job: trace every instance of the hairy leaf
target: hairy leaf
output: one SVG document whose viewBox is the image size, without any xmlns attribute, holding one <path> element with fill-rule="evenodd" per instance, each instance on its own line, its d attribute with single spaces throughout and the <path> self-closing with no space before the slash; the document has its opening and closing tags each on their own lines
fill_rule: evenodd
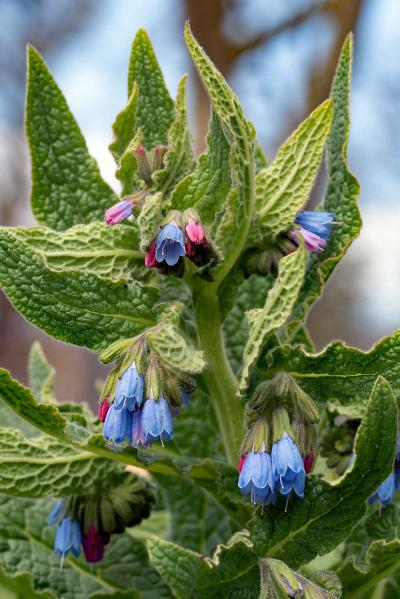
<svg viewBox="0 0 400 599">
<path fill-rule="evenodd" d="M 264 307 L 252 310 L 247 314 L 250 325 L 250 333 L 244 350 L 242 375 L 240 385 L 242 392 L 246 387 L 250 372 L 261 352 L 268 335 L 284 324 L 290 314 L 304 277 L 305 259 L 305 252 L 304 247 L 300 247 L 297 251 L 283 258 L 280 263 L 279 274 L 274 285 L 268 295 Z"/>
<path fill-rule="evenodd" d="M 126 107 L 118 114 L 112 127 L 113 131 L 113 140 L 109 147 L 109 149 L 118 163 L 134 138 L 136 134 L 136 116 L 138 100 L 138 88 L 136 84 L 134 84 Z"/>
<path fill-rule="evenodd" d="M 158 294 L 156 289 L 137 282 L 126 284 L 107 281 L 90 274 L 75 272 L 54 272 L 47 267 L 42 256 L 31 250 L 28 245 L 21 241 L 13 234 L 2 228 L 0 232 L 0 284 L 12 303 L 33 324 L 59 339 L 98 351 L 117 339 L 133 336 L 154 323 L 152 307 L 157 300 Z"/>
<path fill-rule="evenodd" d="M 138 218 L 138 222 L 140 233 L 140 246 L 143 251 L 147 250 L 155 236 L 156 232 L 161 219 L 161 214 L 162 194 L 159 192 L 147 197 Z"/>
<path fill-rule="evenodd" d="M 79 128 L 69 109 L 64 97 L 37 51 L 28 47 L 28 81 L 26 107 L 26 125 L 32 164 L 32 188 L 31 203 L 33 212 L 39 223 L 57 230 L 63 230 L 79 223 L 88 223 L 102 218 L 105 209 L 117 201 L 117 197 L 108 185 L 102 179 L 96 162 L 89 154 L 85 141 Z"/>
<path fill-rule="evenodd" d="M 139 29 L 133 42 L 130 59 L 128 77 L 128 97 L 131 97 L 135 82 L 138 86 L 139 94 L 136 115 L 136 127 L 141 129 L 143 146 L 148 150 L 159 144 L 168 145 L 168 132 L 175 118 L 174 103 L 170 97 L 167 89 L 151 43 L 147 33 L 143 29 Z"/>
<path fill-rule="evenodd" d="M 322 555 L 329 552 L 349 535 L 355 524 L 364 515 L 367 499 L 387 476 L 392 468 L 396 446 L 397 430 L 397 409 L 391 389 L 381 376 L 375 384 L 366 413 L 357 432 L 355 444 L 355 460 L 353 465 L 340 480 L 330 483 L 315 476 L 307 477 L 305 499 L 294 499 L 291 507 L 286 514 L 280 501 L 276 507 L 270 507 L 267 512 L 258 515 L 254 521 L 252 537 L 261 554 L 283 560 L 290 566 L 295 568 L 311 560 L 317 555 Z"/>
<path fill-rule="evenodd" d="M 38 402 L 55 402 L 54 387 L 55 369 L 50 365 L 45 356 L 39 342 L 34 342 L 30 351 L 28 361 L 28 381 L 33 394 Z"/>
<path fill-rule="evenodd" d="M 13 574 L 8 573 L 3 566 L 0 566 L 0 596 L 4 599 L 20 599 L 24 598 L 35 599 L 55 599 L 56 596 L 50 591 L 35 591 L 34 586 L 34 580 L 31 574 L 27 572 L 21 572 Z"/>
<path fill-rule="evenodd" d="M 312 113 L 280 148 L 273 162 L 258 173 L 256 180 L 256 206 L 257 212 L 253 227 L 256 242 L 274 238 L 278 233 L 288 230 L 292 225 L 299 210 L 303 207 L 310 193 L 321 162 L 325 139 L 328 134 L 332 118 L 332 110 L 331 101 L 327 100 Z"/>
<path fill-rule="evenodd" d="M 158 353 L 163 362 L 174 368 L 187 372 L 194 373 L 201 372 L 205 364 L 203 354 L 204 353 L 193 348 L 180 333 L 176 327 L 171 324 L 161 323 L 147 333 L 146 337 L 149 347 Z"/>
</svg>

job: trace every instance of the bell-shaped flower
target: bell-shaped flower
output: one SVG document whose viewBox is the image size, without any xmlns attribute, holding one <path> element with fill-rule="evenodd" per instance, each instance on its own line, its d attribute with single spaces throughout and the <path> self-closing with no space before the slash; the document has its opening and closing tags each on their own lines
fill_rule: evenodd
<svg viewBox="0 0 400 599">
<path fill-rule="evenodd" d="M 275 483 L 272 472 L 271 456 L 265 451 L 250 451 L 245 458 L 243 462 L 238 466 L 241 468 L 239 477 L 238 486 L 241 490 L 242 494 L 246 494 L 250 493 L 253 503 L 259 502 L 265 505 L 269 503 L 273 498 L 275 491 Z"/>
<path fill-rule="evenodd" d="M 204 230 L 200 222 L 197 222 L 190 218 L 186 226 L 186 233 L 190 241 L 194 244 L 200 244 L 203 242 L 205 235 Z"/>
<path fill-rule="evenodd" d="M 386 506 L 392 503 L 396 489 L 396 485 L 395 476 L 393 472 L 389 474 L 389 475 L 378 488 L 376 492 L 371 495 L 368 502 L 372 504 L 379 500 L 382 505 Z"/>
<path fill-rule="evenodd" d="M 164 259 L 168 266 L 172 266 L 176 265 L 180 257 L 185 256 L 185 245 L 182 231 L 178 225 L 173 221 L 162 228 L 156 239 L 156 259 L 158 263 L 162 263 Z"/>
<path fill-rule="evenodd" d="M 114 225 L 120 223 L 124 220 L 131 216 L 132 212 L 132 205 L 131 201 L 127 200 L 122 200 L 114 205 L 105 212 L 104 219 L 107 225 Z"/>
<path fill-rule="evenodd" d="M 143 433 L 148 444 L 159 438 L 161 442 L 169 440 L 173 434 L 172 415 L 167 400 L 160 396 L 161 397 L 157 400 L 150 398 L 145 401 L 143 408 L 141 421 Z"/>
<path fill-rule="evenodd" d="M 108 411 L 103 428 L 103 435 L 107 441 L 116 444 L 120 444 L 126 441 L 131 442 L 132 426 L 132 412 L 126 408 L 116 409 L 113 402 Z"/>
<path fill-rule="evenodd" d="M 287 233 L 296 243 L 300 243 L 300 238 L 303 238 L 306 249 L 311 252 L 322 252 L 326 247 L 333 225 L 334 214 L 328 212 L 302 211 L 297 214 L 295 221 L 296 226 Z"/>
<path fill-rule="evenodd" d="M 133 412 L 132 417 L 132 443 L 133 447 L 138 448 L 140 444 L 145 448 L 149 445 L 144 434 L 142 426 L 142 415 L 143 409 L 139 408 Z"/>
<path fill-rule="evenodd" d="M 100 561 L 103 559 L 105 547 L 108 543 L 110 539 L 109 533 L 97 531 L 93 523 L 90 523 L 88 529 L 88 533 L 82 535 L 82 545 L 85 558 L 88 563 L 95 563 Z"/>
<path fill-rule="evenodd" d="M 277 490 L 283 495 L 288 495 L 293 489 L 299 497 L 304 497 L 305 471 L 304 464 L 299 449 L 290 436 L 285 431 L 281 438 L 277 441 L 273 443 L 271 454 L 272 464 L 272 473 L 277 485 Z"/>
<path fill-rule="evenodd" d="M 53 526 L 58 523 L 64 510 L 64 505 L 62 500 L 57 500 L 48 517 L 47 522 L 49 526 Z"/>
<path fill-rule="evenodd" d="M 134 362 L 122 375 L 117 384 L 115 393 L 114 406 L 115 411 L 124 408 L 126 408 L 131 411 L 135 410 L 135 408 L 141 406 L 143 399 L 143 391 L 144 385 L 143 376 L 139 374 Z"/>
<path fill-rule="evenodd" d="M 100 422 L 104 422 L 110 407 L 109 399 L 107 396 L 101 404 L 99 404 L 98 411 L 98 418 Z"/>
<path fill-rule="evenodd" d="M 77 520 L 72 520 L 67 517 L 62 519 L 62 520 L 58 526 L 55 539 L 54 549 L 55 555 L 61 555 L 62 560 L 71 552 L 75 557 L 80 556 L 82 535 L 81 530 L 81 523 Z"/>
<path fill-rule="evenodd" d="M 157 265 L 156 254 L 156 240 L 154 239 L 146 252 L 145 257 L 145 265 L 147 269 L 153 268 Z"/>
</svg>

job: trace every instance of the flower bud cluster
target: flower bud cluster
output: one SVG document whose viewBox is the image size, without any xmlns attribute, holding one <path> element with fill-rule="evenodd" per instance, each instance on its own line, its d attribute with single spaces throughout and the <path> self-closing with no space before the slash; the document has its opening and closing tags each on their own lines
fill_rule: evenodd
<svg viewBox="0 0 400 599">
<path fill-rule="evenodd" d="M 316 441 L 316 424 L 319 418 L 318 411 L 312 399 L 301 390 L 290 376 L 285 373 L 279 373 L 274 379 L 262 383 L 249 403 L 246 414 L 249 430 L 242 444 L 239 461 L 239 478 L 238 485 L 243 494 L 251 494 L 252 503 L 264 505 L 275 502 L 279 494 L 288 497 L 294 492 L 299 498 L 304 496 L 305 477 L 311 469 L 315 453 Z"/>
<path fill-rule="evenodd" d="M 150 484 L 144 478 L 128 473 L 123 473 L 114 477 L 107 488 L 94 489 L 92 493 L 85 495 L 73 495 L 57 501 L 48 517 L 49 526 L 57 525 L 54 547 L 55 554 L 60 555 L 62 564 L 66 556 L 70 553 L 76 557 L 80 555 L 82 549 L 87 562 L 94 563 L 101 561 L 104 555 L 105 547 L 109 543 L 111 534 L 124 532 L 125 528 L 135 526 L 150 515 L 151 507 L 155 500 L 154 494 Z"/>
<path fill-rule="evenodd" d="M 108 376 L 100 401 L 98 415 L 100 421 L 104 422 L 103 435 L 111 445 L 131 445 L 137 449 L 140 445 L 145 449 L 158 439 L 163 443 L 173 437 L 173 417 L 195 387 L 193 379 L 184 373 L 172 369 L 161 363 L 157 354 L 147 348 L 145 336 L 141 336 L 130 345 L 114 370 Z"/>
</svg>

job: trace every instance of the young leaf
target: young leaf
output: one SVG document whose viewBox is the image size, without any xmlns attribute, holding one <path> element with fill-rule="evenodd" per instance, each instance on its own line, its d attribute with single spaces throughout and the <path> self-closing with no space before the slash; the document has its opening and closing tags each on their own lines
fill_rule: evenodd
<svg viewBox="0 0 400 599">
<path fill-rule="evenodd" d="M 294 502 L 286 514 L 282 505 L 269 508 L 267 514 L 259 514 L 254 521 L 252 538 L 258 548 L 259 553 L 285 561 L 288 565 L 294 568 L 308 562 L 316 556 L 328 553 L 348 536 L 356 523 L 365 513 L 367 499 L 377 488 L 392 470 L 397 438 L 397 410 L 392 391 L 388 384 L 383 378 L 379 377 L 373 389 L 366 413 L 357 432 L 355 444 L 355 462 L 340 480 L 330 483 L 315 476 L 307 477 L 305 498 Z"/>
<path fill-rule="evenodd" d="M 256 207 L 257 211 L 252 233 L 254 237 L 251 242 L 275 238 L 280 232 L 288 230 L 293 224 L 296 214 L 303 206 L 309 197 L 322 157 L 325 140 L 328 134 L 332 118 L 332 108 L 331 101 L 327 100 L 312 113 L 280 148 L 273 162 L 259 172 L 256 178 Z"/>
<path fill-rule="evenodd" d="M 147 250 L 155 236 L 159 224 L 160 226 L 161 214 L 161 207 L 163 198 L 162 193 L 159 192 L 147 197 L 142 209 L 138 218 L 138 222 L 140 233 L 140 246 L 143 252 Z"/>
<path fill-rule="evenodd" d="M 96 162 L 89 154 L 85 141 L 79 128 L 69 109 L 64 97 L 37 51 L 28 47 L 28 80 L 26 106 L 26 126 L 32 161 L 32 188 L 31 203 L 33 212 L 39 223 L 57 230 L 63 230 L 79 223 L 88 223 L 102 218 L 105 210 L 118 200 L 113 191 L 102 179 Z"/>
<path fill-rule="evenodd" d="M 304 276 L 305 262 L 305 252 L 304 247 L 300 247 L 297 251 L 283 258 L 280 263 L 279 274 L 274 285 L 268 295 L 264 307 L 247 312 L 248 319 L 250 324 L 250 333 L 244 350 L 242 375 L 239 390 L 244 391 L 252 368 L 255 364 L 261 352 L 268 335 L 284 324 L 290 314 L 299 291 Z"/>
<path fill-rule="evenodd" d="M 154 188 L 162 191 L 165 197 L 167 197 L 177 182 L 193 170 L 195 164 L 191 146 L 191 136 L 188 123 L 186 90 L 185 86 L 187 77 L 186 74 L 179 83 L 176 101 L 176 117 L 168 133 L 168 150 L 164 158 L 164 167 L 153 174 Z"/>
<path fill-rule="evenodd" d="M 136 84 L 134 84 L 132 92 L 130 95 L 127 106 L 118 114 L 112 126 L 113 132 L 113 141 L 108 147 L 118 164 L 136 134 L 136 116 L 138 101 L 138 88 Z"/>
<path fill-rule="evenodd" d="M 324 200 L 320 206 L 321 210 L 335 213 L 335 220 L 341 223 L 334 226 L 329 244 L 324 252 L 310 256 L 304 283 L 293 313 L 289 334 L 289 340 L 295 335 L 298 324 L 302 322 L 308 310 L 321 294 L 323 284 L 326 282 L 354 239 L 360 234 L 361 220 L 357 204 L 357 200 L 359 193 L 359 185 L 356 179 L 348 170 L 347 159 L 347 148 L 350 124 L 349 109 L 349 100 L 352 54 L 352 38 L 349 34 L 344 44 L 333 83 L 331 93 L 333 108 L 333 122 L 327 141 L 327 153 L 328 185 Z"/>
<path fill-rule="evenodd" d="M 54 272 L 47 268 L 43 258 L 5 229 L 0 231 L 0 284 L 12 303 L 30 321 L 58 339 L 87 347 L 95 351 L 99 351 L 117 339 L 131 337 L 155 323 L 152 308 L 158 297 L 157 289 L 134 281 L 128 285 L 104 280 L 90 274 L 75 272 Z"/>
<path fill-rule="evenodd" d="M 74 493 L 81 493 L 90 492 L 98 480 L 106 480 L 109 475 L 114 473 L 120 466 L 105 458 L 95 457 L 92 453 L 79 451 L 56 440 L 50 436 L 44 435 L 28 439 L 23 436 L 21 432 L 13 429 L 0 428 L 0 493 L 10 495 L 35 498 L 50 496 L 62 497 Z"/>
<path fill-rule="evenodd" d="M 271 371 L 277 371 L 284 370 L 293 376 L 303 389 L 317 401 L 324 402 L 335 401 L 347 406 L 355 402 L 366 405 L 377 376 L 383 374 L 392 387 L 399 403 L 400 395 L 398 383 L 400 376 L 400 330 L 380 341 L 370 352 L 364 352 L 355 348 L 348 347 L 341 342 L 334 342 L 318 355 L 311 355 L 304 352 L 299 348 L 293 348 L 286 346 L 275 349 L 269 356 L 268 363 Z"/>
<path fill-rule="evenodd" d="M 47 265 L 51 270 L 62 271 L 71 270 L 89 273 L 115 281 L 122 280 L 143 279 L 147 272 L 144 267 L 144 256 L 139 250 L 139 234 L 137 226 L 132 223 L 128 225 L 109 226 L 103 223 L 96 222 L 88 225 L 77 225 L 64 232 L 57 232 L 44 227 L 22 228 L 11 229 L 12 234 L 44 258 Z"/>
<path fill-rule="evenodd" d="M 182 336 L 177 328 L 171 324 L 161 323 L 147 333 L 146 338 L 149 347 L 158 353 L 162 361 L 173 368 L 176 368 L 185 372 L 192 373 L 197 373 L 201 372 L 205 364 L 203 354 L 204 353 L 193 348 L 186 339 Z"/>
<path fill-rule="evenodd" d="M 28 361 L 28 382 L 33 394 L 38 402 L 44 402 L 44 403 L 56 401 L 54 393 L 54 386 L 55 370 L 49 363 L 46 358 L 39 342 L 34 342 L 30 351 Z"/>
<path fill-rule="evenodd" d="M 169 94 L 167 89 L 151 43 L 147 33 L 141 28 L 137 33 L 132 46 L 128 76 L 128 97 L 131 97 L 135 81 L 138 87 L 139 94 L 136 115 L 136 128 L 140 128 L 142 133 L 142 144 L 148 151 L 159 144 L 168 145 L 168 132 L 175 118 L 174 103 Z"/>
</svg>

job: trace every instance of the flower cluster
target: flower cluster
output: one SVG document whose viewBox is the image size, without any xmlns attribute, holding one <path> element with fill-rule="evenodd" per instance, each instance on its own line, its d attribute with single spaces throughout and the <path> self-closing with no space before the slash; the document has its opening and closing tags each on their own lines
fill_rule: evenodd
<svg viewBox="0 0 400 599">
<path fill-rule="evenodd" d="M 129 473 L 124 473 L 115 477 L 111 482 L 111 486 L 106 489 L 95 489 L 90 495 L 70 496 L 56 502 L 48 517 L 48 526 L 57 526 L 54 545 L 54 553 L 61 556 L 61 565 L 68 554 L 78 557 L 83 549 L 83 553 L 87 562 L 94 563 L 103 560 L 105 548 L 109 542 L 111 534 L 124 532 L 125 528 L 139 524 L 143 519 L 149 517 L 154 498 L 154 494 L 148 482 L 143 479 Z"/>
<path fill-rule="evenodd" d="M 386 506 L 392 503 L 396 492 L 400 490 L 400 432 L 397 438 L 397 447 L 394 465 L 392 471 L 388 476 L 381 484 L 378 488 L 375 493 L 372 494 L 368 501 L 372 504 L 379 501 L 381 505 Z"/>
<path fill-rule="evenodd" d="M 295 243 L 299 244 L 301 238 L 303 239 L 306 249 L 311 252 L 316 253 L 322 252 L 325 248 L 328 242 L 335 216 L 332 212 L 302 211 L 297 214 L 294 227 L 288 231 L 288 235 Z"/>
<path fill-rule="evenodd" d="M 193 380 L 183 373 L 174 371 L 160 364 L 159 360 L 156 354 L 147 350 L 144 335 L 135 341 L 128 350 L 122 364 L 111 372 L 106 382 L 98 412 L 99 420 L 104 422 L 103 434 L 108 443 L 115 445 L 131 445 L 137 449 L 140 445 L 145 448 L 157 440 L 168 441 L 173 435 L 173 415 L 177 414 L 179 408 L 194 388 Z"/>
<path fill-rule="evenodd" d="M 267 505 L 275 502 L 279 494 L 288 497 L 293 493 L 302 499 L 304 492 L 306 474 L 311 470 L 315 449 L 315 424 L 318 419 L 318 413 L 311 399 L 300 389 L 288 375 L 283 374 L 259 386 L 254 397 L 249 403 L 249 410 L 252 415 L 253 422 L 242 445 L 239 461 L 239 478 L 238 485 L 244 495 L 250 493 L 252 502 Z M 291 421 L 288 410 L 290 410 L 293 416 Z"/>
</svg>

